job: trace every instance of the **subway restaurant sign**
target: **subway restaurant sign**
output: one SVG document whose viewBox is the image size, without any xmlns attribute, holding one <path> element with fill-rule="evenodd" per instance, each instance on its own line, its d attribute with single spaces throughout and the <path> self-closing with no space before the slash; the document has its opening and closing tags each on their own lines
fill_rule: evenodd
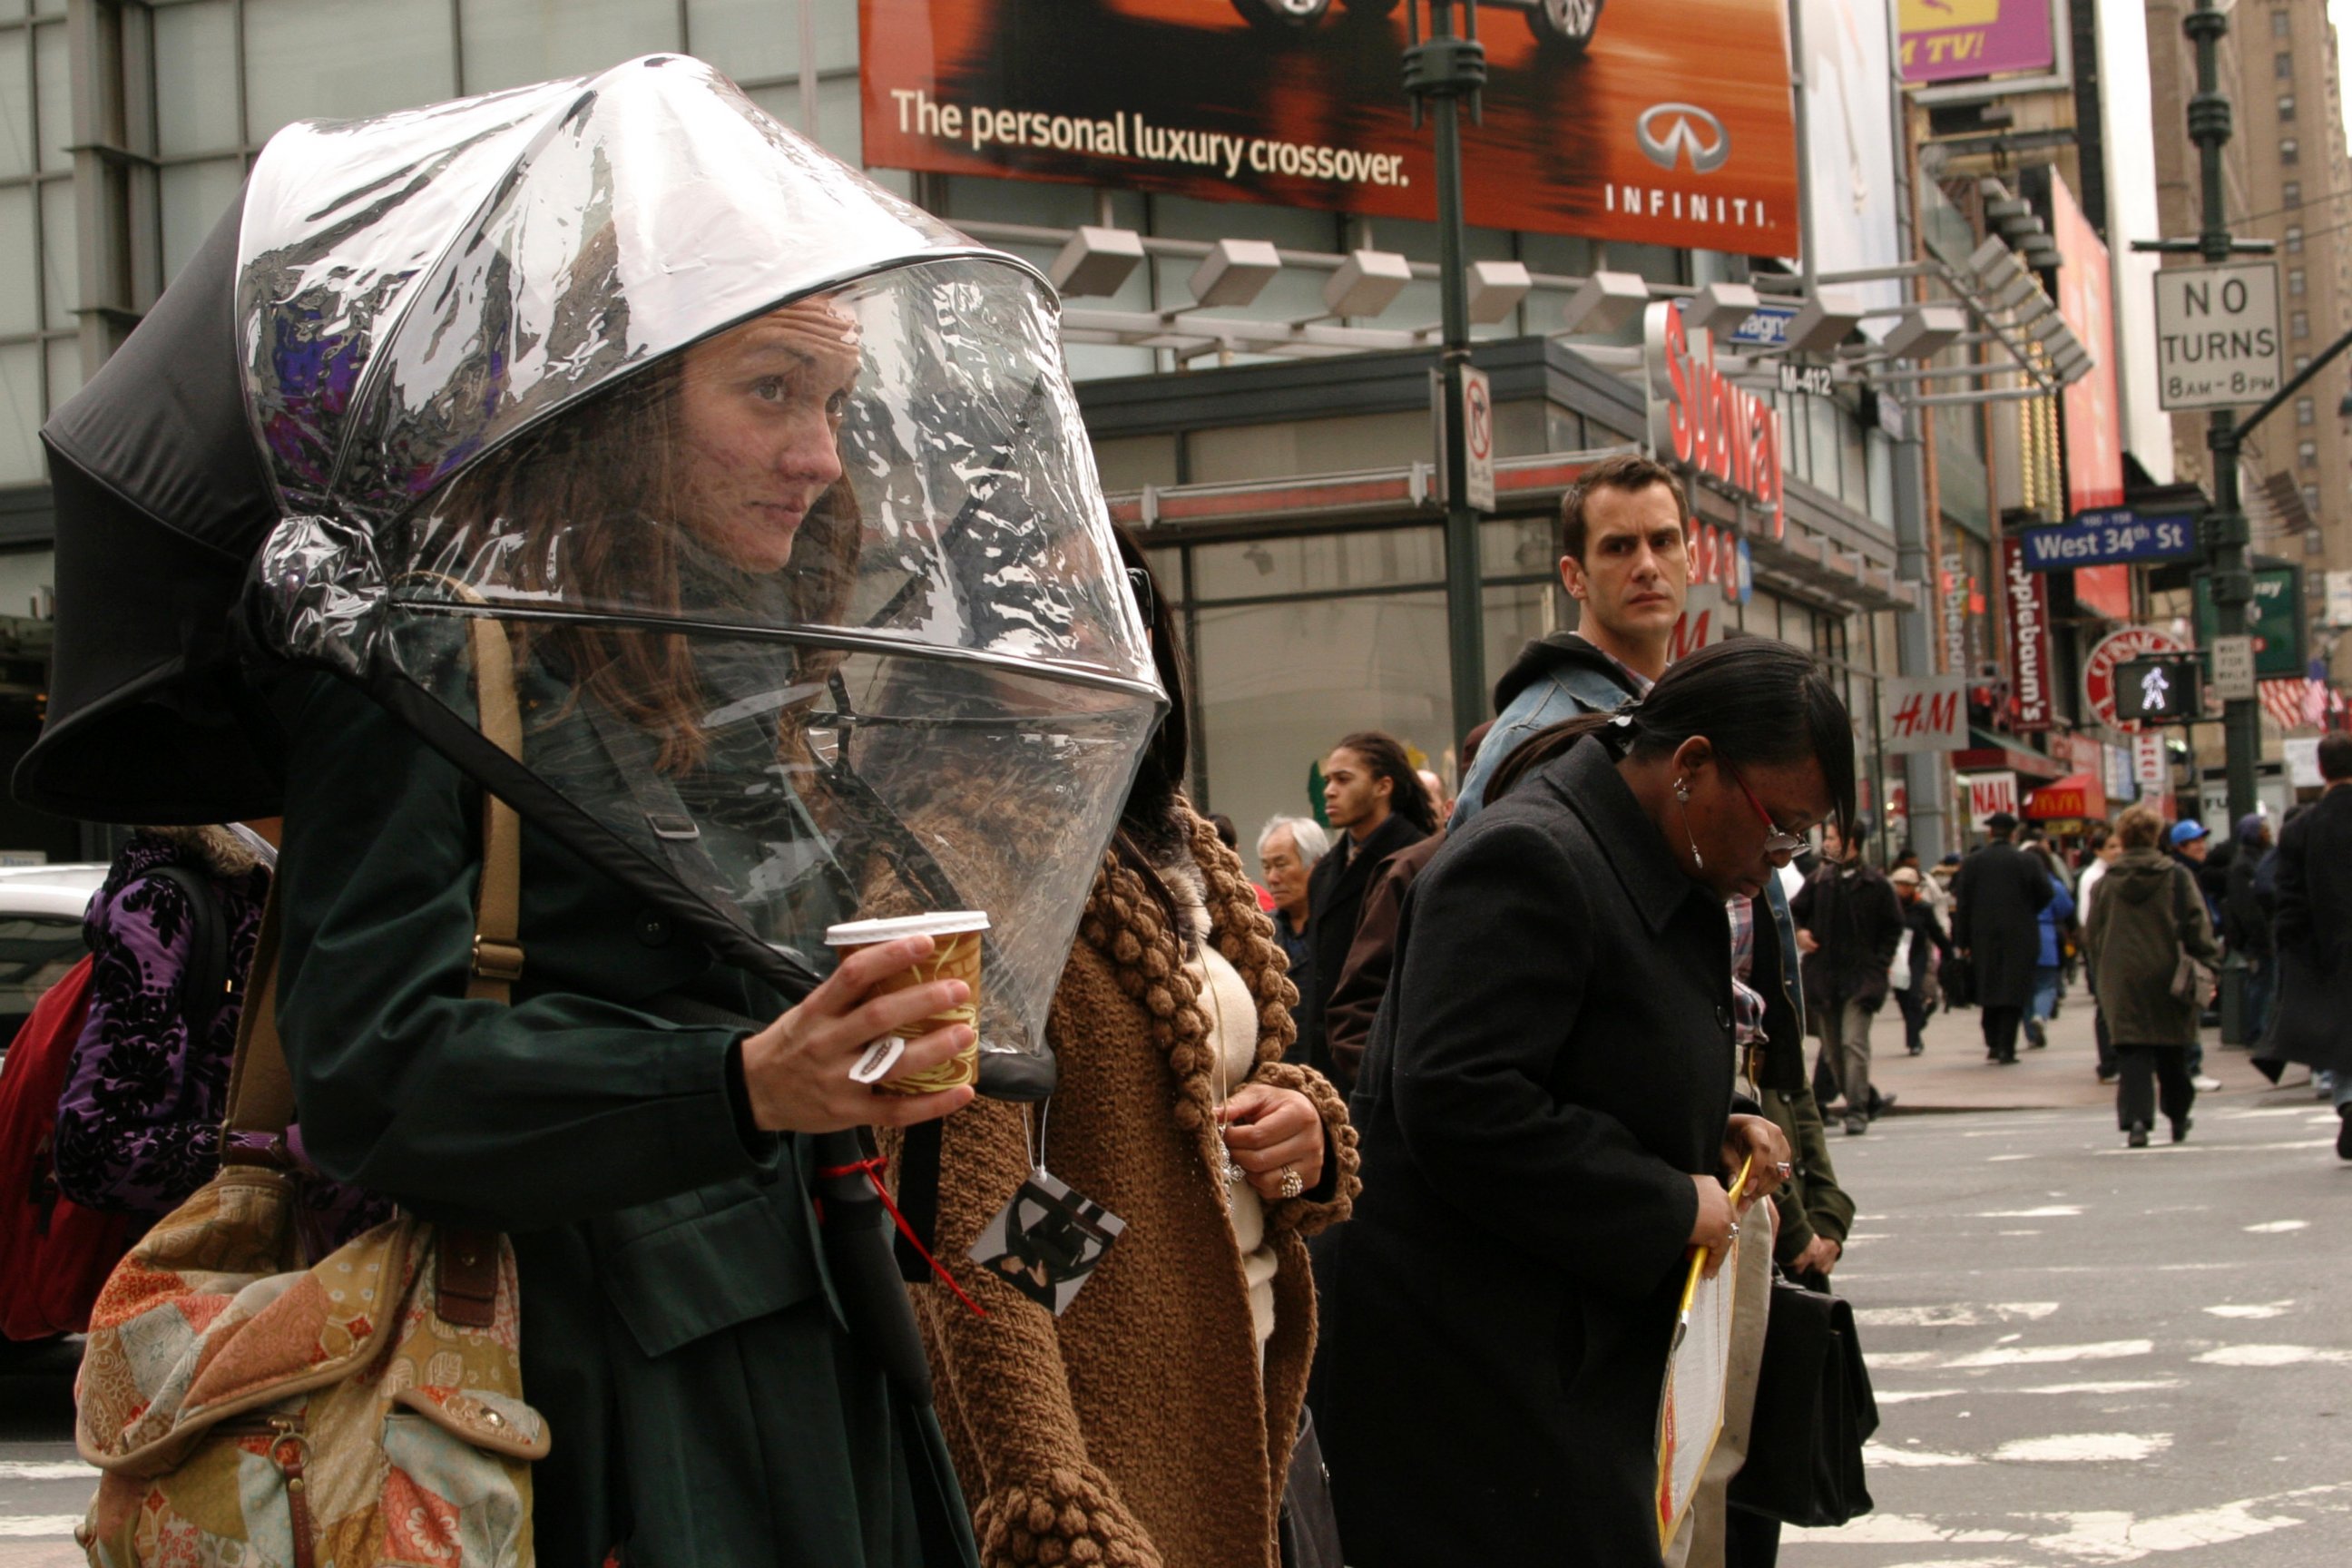
<svg viewBox="0 0 2352 1568">
<path fill-rule="evenodd" d="M 1657 301 L 1644 308 L 1644 342 L 1648 446 L 1654 458 L 1685 470 L 1750 502 L 1769 516 L 1774 539 L 1785 535 L 1785 489 L 1779 415 L 1771 400 L 1737 386 L 1717 369 L 1711 334 L 1685 328 L 1682 312 L 1670 301 Z"/>
</svg>

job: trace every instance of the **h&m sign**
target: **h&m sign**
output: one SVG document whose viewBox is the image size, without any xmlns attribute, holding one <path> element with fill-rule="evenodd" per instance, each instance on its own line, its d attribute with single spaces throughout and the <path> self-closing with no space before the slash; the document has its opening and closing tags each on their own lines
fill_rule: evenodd
<svg viewBox="0 0 2352 1568">
<path fill-rule="evenodd" d="M 1779 414 L 1771 401 L 1738 386 L 1717 369 L 1712 335 L 1685 328 L 1681 312 L 1671 301 L 1657 301 L 1645 308 L 1644 359 L 1647 396 L 1647 444 L 1656 459 L 1679 467 L 1754 503 L 1770 517 L 1772 536 L 1785 535 L 1785 491 Z"/>
</svg>

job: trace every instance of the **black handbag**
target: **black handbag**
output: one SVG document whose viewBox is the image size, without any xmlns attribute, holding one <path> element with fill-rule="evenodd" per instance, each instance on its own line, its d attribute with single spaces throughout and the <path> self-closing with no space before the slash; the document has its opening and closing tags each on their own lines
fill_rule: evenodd
<svg viewBox="0 0 2352 1568">
<path fill-rule="evenodd" d="M 1310 1411 L 1302 1410 L 1300 1426 L 1291 1458 L 1278 1519 L 1279 1542 L 1283 1568 L 1345 1568 L 1328 1479 Z"/>
<path fill-rule="evenodd" d="M 1972 959 L 1955 952 L 1943 960 L 1937 971 L 1937 978 L 1943 992 L 1947 1010 L 1957 1010 L 1973 1007 L 1977 1005 L 1977 989 Z"/>
<path fill-rule="evenodd" d="M 1781 1279 L 1774 1280 L 1747 1456 L 1727 1489 L 1730 1504 L 1797 1527 L 1837 1527 L 1874 1508 L 1864 1482 L 1863 1447 L 1878 1426 L 1878 1415 L 1848 1302 Z"/>
</svg>

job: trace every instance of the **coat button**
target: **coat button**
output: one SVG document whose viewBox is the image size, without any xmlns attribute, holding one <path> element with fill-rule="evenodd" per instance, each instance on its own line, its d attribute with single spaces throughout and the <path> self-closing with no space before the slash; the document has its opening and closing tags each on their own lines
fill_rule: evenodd
<svg viewBox="0 0 2352 1568">
<path fill-rule="evenodd" d="M 668 921 L 662 914 L 651 910 L 640 911 L 636 919 L 635 931 L 638 940 L 647 947 L 659 947 L 667 944 L 670 939 L 671 930 Z"/>
<path fill-rule="evenodd" d="M 1718 1005 L 1716 1011 L 1719 1027 L 1727 1030 L 1731 1027 L 1732 1020 L 1728 1009 Z"/>
</svg>

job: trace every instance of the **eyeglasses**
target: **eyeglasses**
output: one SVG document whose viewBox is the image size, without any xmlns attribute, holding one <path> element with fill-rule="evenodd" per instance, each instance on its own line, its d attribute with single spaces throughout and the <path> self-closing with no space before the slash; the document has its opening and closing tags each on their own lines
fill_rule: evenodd
<svg viewBox="0 0 2352 1568">
<path fill-rule="evenodd" d="M 1780 827 L 1735 768 L 1718 756 L 1726 773 L 1732 778 L 1768 829 L 1763 853 L 1769 858 L 1784 864 L 1805 846 L 1805 839 Z"/>
</svg>

